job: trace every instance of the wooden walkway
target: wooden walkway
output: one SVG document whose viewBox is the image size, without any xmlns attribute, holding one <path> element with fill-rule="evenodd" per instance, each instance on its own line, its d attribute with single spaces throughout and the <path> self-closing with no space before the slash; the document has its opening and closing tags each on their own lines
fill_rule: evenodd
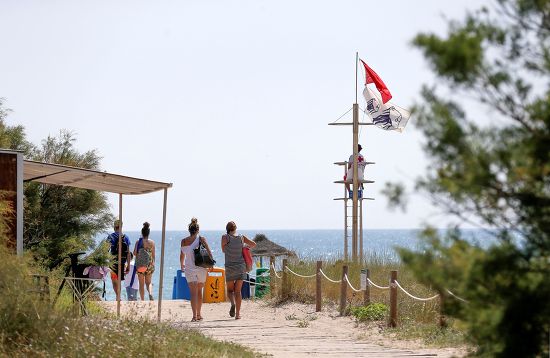
<svg viewBox="0 0 550 358">
<path fill-rule="evenodd" d="M 244 301 L 241 314 L 243 318 L 239 321 L 229 317 L 229 303 L 204 304 L 202 311 L 204 320 L 200 322 L 190 322 L 191 310 L 189 301 L 163 301 L 163 320 L 169 321 L 176 327 L 196 329 L 216 340 L 232 342 L 247 346 L 258 352 L 276 357 L 288 358 L 293 357 L 444 357 L 462 356 L 461 352 L 453 349 L 409 349 L 406 342 L 394 342 L 378 332 L 376 328 L 368 330 L 363 326 L 357 326 L 353 320 L 348 317 L 340 317 L 330 309 L 316 314 L 312 305 L 288 304 L 277 309 L 260 302 Z M 123 311 L 145 313 L 152 318 L 156 317 L 157 308 L 156 303 L 142 302 L 124 302 Z M 105 302 L 110 309 L 117 307 L 110 302 Z"/>
</svg>

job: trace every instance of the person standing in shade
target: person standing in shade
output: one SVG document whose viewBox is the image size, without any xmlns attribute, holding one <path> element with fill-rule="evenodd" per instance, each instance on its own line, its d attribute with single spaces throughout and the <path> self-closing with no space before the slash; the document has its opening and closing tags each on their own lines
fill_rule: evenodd
<svg viewBox="0 0 550 358">
<path fill-rule="evenodd" d="M 206 268 L 195 266 L 194 249 L 198 248 L 200 242 L 206 248 L 211 258 L 213 256 L 205 238 L 199 235 L 199 226 L 197 218 L 192 218 L 191 222 L 188 226 L 189 236 L 181 240 L 180 259 L 180 263 L 182 272 L 185 272 L 185 276 L 189 285 L 191 297 L 191 305 L 193 312 L 192 322 L 204 320 L 201 314 L 201 309 L 203 300 L 202 291 L 206 280 L 207 270 Z"/>
<path fill-rule="evenodd" d="M 240 311 L 242 299 L 241 290 L 243 283 L 247 276 L 246 268 L 246 264 L 242 253 L 244 244 L 251 248 L 255 247 L 256 243 L 243 235 L 236 235 L 237 226 L 233 221 L 229 221 L 226 226 L 227 234 L 222 236 L 221 241 L 221 248 L 225 255 L 225 270 L 228 295 L 232 304 L 228 315 L 237 319 L 241 319 Z"/>
<path fill-rule="evenodd" d="M 123 277 L 118 278 L 118 265 L 119 243 L 119 231 L 121 228 L 122 223 L 118 220 L 115 220 L 114 225 L 114 232 L 108 236 L 107 240 L 110 244 L 110 251 L 114 258 L 114 264 L 111 271 L 111 278 L 114 291 L 117 297 L 119 296 L 118 286 L 119 280 L 124 280 L 124 276 L 129 272 L 130 268 L 130 249 L 131 243 L 129 238 L 124 233 L 122 234 L 121 251 L 121 276 Z"/>
<path fill-rule="evenodd" d="M 134 252 L 134 256 L 136 257 L 135 264 L 137 271 L 139 283 L 139 291 L 141 300 L 144 301 L 144 288 L 147 287 L 150 302 L 154 299 L 152 293 L 152 275 L 155 269 L 155 245 L 153 241 L 149 239 L 150 231 L 150 223 L 145 222 L 141 231 L 142 236 L 135 245 Z"/>
</svg>

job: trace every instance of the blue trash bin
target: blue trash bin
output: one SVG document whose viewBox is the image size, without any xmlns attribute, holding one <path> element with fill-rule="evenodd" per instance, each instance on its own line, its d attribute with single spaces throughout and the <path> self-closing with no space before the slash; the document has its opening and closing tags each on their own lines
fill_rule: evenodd
<svg viewBox="0 0 550 358">
<path fill-rule="evenodd" d="M 191 296 L 189 286 L 186 279 L 185 275 L 181 270 L 177 270 L 177 274 L 175 280 L 175 299 L 181 299 L 190 300 Z"/>
</svg>

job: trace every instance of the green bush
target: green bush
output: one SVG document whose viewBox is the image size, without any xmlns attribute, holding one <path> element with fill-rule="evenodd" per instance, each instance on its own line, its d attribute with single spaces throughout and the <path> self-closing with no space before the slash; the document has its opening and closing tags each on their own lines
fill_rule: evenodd
<svg viewBox="0 0 550 358">
<path fill-rule="evenodd" d="M 382 320 L 385 318 L 388 311 L 388 307 L 384 304 L 380 303 L 372 303 L 365 306 L 353 307 L 351 309 L 351 314 L 355 317 L 357 321 L 361 322 L 372 321 L 377 321 Z"/>
</svg>

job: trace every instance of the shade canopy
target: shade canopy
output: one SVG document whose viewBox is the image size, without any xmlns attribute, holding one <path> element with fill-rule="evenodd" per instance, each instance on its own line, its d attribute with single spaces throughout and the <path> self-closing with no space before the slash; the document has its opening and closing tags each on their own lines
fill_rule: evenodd
<svg viewBox="0 0 550 358">
<path fill-rule="evenodd" d="M 172 187 L 172 183 L 166 183 L 131 177 L 93 170 L 73 167 L 64 165 L 44 163 L 35 161 L 25 160 L 23 166 L 23 178 L 24 182 L 33 181 L 48 184 L 67 186 L 78 188 L 129 195 L 145 194 Z"/>
<path fill-rule="evenodd" d="M 254 241 L 257 245 L 249 251 L 251 251 L 252 256 L 256 257 L 265 256 L 295 256 L 295 253 L 277 244 L 270 240 L 263 234 L 259 234 L 255 236 Z"/>
</svg>

